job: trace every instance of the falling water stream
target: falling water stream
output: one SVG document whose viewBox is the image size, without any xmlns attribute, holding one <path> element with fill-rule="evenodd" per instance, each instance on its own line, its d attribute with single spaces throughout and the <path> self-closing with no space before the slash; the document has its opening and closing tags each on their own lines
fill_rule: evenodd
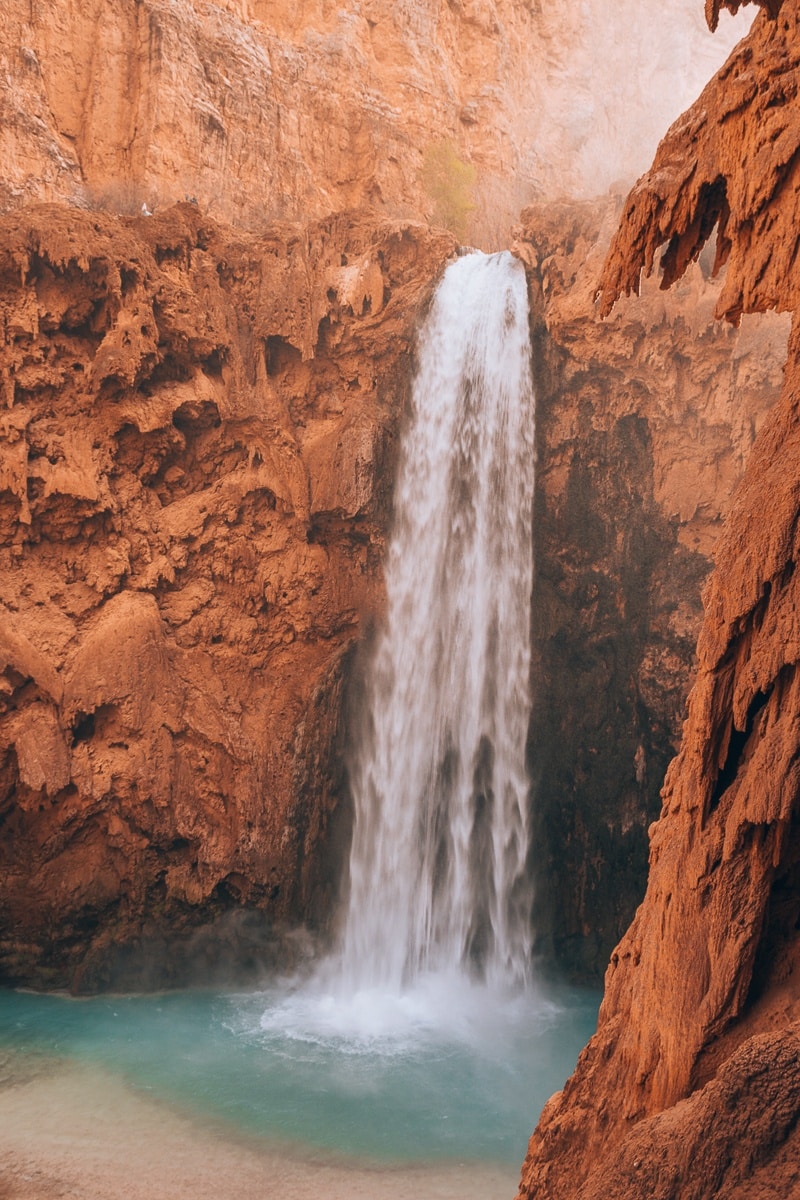
<svg viewBox="0 0 800 1200">
<path fill-rule="evenodd" d="M 538 982 L 531 955 L 528 807 L 525 748 L 529 709 L 529 619 L 532 585 L 533 405 L 525 273 L 510 253 L 458 257 L 443 275 L 421 333 L 410 417 L 403 443 L 386 573 L 388 610 L 368 671 L 361 725 L 350 767 L 355 820 L 349 872 L 349 897 L 339 950 L 302 980 L 280 981 L 249 995 L 195 992 L 74 1002 L 61 997 L 0 993 L 0 1143 L 28 1094 L 3 1085 L 3 1053 L 11 1049 L 41 1082 L 41 1061 L 105 1073 L 90 1085 L 102 1092 L 110 1078 L 191 1118 L 311 1163 L 328 1160 L 390 1173 L 371 1176 L 366 1195 L 508 1196 L 531 1129 L 547 1096 L 562 1084 L 596 1019 L 596 996 Z M 410 1191 L 397 1190 L 397 1170 L 442 1163 L 452 1175 L 417 1177 Z M 320 1180 L 295 1181 L 265 1195 L 297 1197 L 319 1193 Z M 329 1196 L 362 1195 L 349 1177 L 323 1186 Z M 56 1147 L 81 1141 L 55 1119 Z M 215 1196 L 245 1195 L 233 1180 Z M 130 1137 L 131 1118 L 120 1116 L 120 1138 Z M 66 1123 L 82 1109 L 74 1099 Z M 501 1170 L 489 1179 L 477 1166 Z"/>
<path fill-rule="evenodd" d="M 425 972 L 465 968 L 488 983 L 525 983 L 530 977 L 530 893 L 525 870 L 528 847 L 525 743 L 529 713 L 530 625 L 534 451 L 527 288 L 523 265 L 506 252 L 489 256 L 475 253 L 458 258 L 444 274 L 420 338 L 410 426 L 405 438 L 395 499 L 395 523 L 386 570 L 388 613 L 368 681 L 367 720 L 351 773 L 356 808 L 342 972 L 350 987 L 377 984 L 398 987 Z"/>
</svg>

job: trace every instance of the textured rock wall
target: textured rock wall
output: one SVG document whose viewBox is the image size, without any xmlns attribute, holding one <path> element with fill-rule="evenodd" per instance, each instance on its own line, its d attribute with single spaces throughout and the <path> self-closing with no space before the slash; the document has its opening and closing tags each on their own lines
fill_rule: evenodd
<svg viewBox="0 0 800 1200">
<path fill-rule="evenodd" d="M 800 747 L 798 547 L 800 344 L 797 331 L 797 180 L 800 144 L 800 19 L 795 4 L 765 3 L 749 37 L 661 146 L 653 168 L 633 190 L 603 275 L 604 305 L 609 309 L 620 291 L 638 288 L 640 267 L 651 268 L 662 245 L 663 286 L 679 278 L 716 227 L 716 256 L 728 266 L 716 312 L 737 321 L 741 313 L 773 307 L 795 312 L 782 395 L 757 439 L 716 553 L 716 568 L 705 592 L 705 617 L 698 645 L 698 672 L 679 754 L 666 777 L 661 818 L 652 829 L 648 892 L 631 927 L 611 957 L 598 1029 L 564 1090 L 550 1101 L 530 1142 L 519 1194 L 534 1197 L 737 1198 L 796 1194 L 800 1185 L 798 1118 L 800 1114 L 800 875 Z"/>
<path fill-rule="evenodd" d="M 5 978 L 84 987 L 133 980 L 169 934 L 174 978 L 186 977 L 191 953 L 207 978 L 221 943 L 195 930 L 227 915 L 224 936 L 235 960 L 286 958 L 287 944 L 269 946 L 276 926 L 329 923 L 348 832 L 340 725 L 352 646 L 381 601 L 379 569 L 388 516 L 395 437 L 408 381 L 415 316 L 454 241 L 415 227 L 342 218 L 307 226 L 275 225 L 265 236 L 236 235 L 184 204 L 155 217 L 122 221 L 51 207 L 31 209 L 2 223 L 4 328 L 0 467 L 2 648 L 0 950 Z M 781 323 L 734 331 L 704 327 L 718 292 L 697 268 L 683 295 L 624 305 L 612 324 L 598 324 L 592 287 L 617 209 L 606 204 L 531 209 L 519 245 L 533 282 L 539 407 L 535 707 L 531 737 L 538 829 L 535 840 L 540 948 L 573 974 L 595 976 L 643 890 L 646 827 L 681 719 L 699 618 L 699 590 L 728 497 L 771 396 L 786 334 Z"/>
<path fill-rule="evenodd" d="M 667 24 L 655 40 L 642 0 L 543 5 L 520 0 L 288 5 L 277 0 L 8 0 L 0 33 L 0 208 L 11 214 L 0 229 L 4 265 L 0 490 L 4 692 L 0 913 L 5 977 L 87 987 L 135 975 L 134 947 L 243 907 L 277 920 L 327 919 L 345 829 L 329 826 L 342 787 L 339 720 L 347 654 L 381 594 L 377 576 L 414 313 L 453 240 L 364 217 L 365 212 L 429 215 L 493 244 L 531 193 L 593 190 L 629 169 L 660 105 L 654 79 L 669 79 L 670 103 L 706 61 L 707 50 Z M 567 859 L 575 885 L 538 914 L 542 938 L 573 971 L 594 973 L 639 893 L 644 827 L 681 708 L 697 611 L 676 592 L 698 586 L 729 486 L 742 466 L 771 378 L 745 337 L 701 344 L 675 314 L 630 319 L 603 345 L 579 266 L 608 236 L 602 221 L 581 233 L 556 211 L 529 234 L 543 319 L 541 511 L 550 550 L 535 629 L 542 642 L 536 766 L 549 791 L 541 833 L 549 876 Z M 21 207 L 33 197 L 137 214 L 144 201 L 157 215 L 138 224 L 54 207 L 38 213 Z M 699 434 L 714 440 L 699 499 L 678 459 Z M 661 355 L 687 349 L 663 398 L 645 342 L 657 327 Z M 709 387 L 689 437 L 679 437 L 683 408 Z M 741 423 L 725 397 L 745 380 L 750 408 Z M 624 27 L 635 70 L 616 59 Z M 259 235 L 223 231 L 218 216 Z M 623 511 L 632 533 L 622 538 L 614 522 Z M 677 583 L 662 578 L 677 554 Z M 200 204 L 167 208 L 188 194 Z"/>
<path fill-rule="evenodd" d="M 597 194 L 619 178 L 633 178 L 647 161 L 664 120 L 678 112 L 725 54 L 672 17 L 658 41 L 650 35 L 657 0 L 624 0 L 611 7 L 603 0 L 577 6 L 565 0 L 542 5 L 535 0 L 366 0 L 344 6 L 323 0 L 298 4 L 277 0 L 4 0 L 0 45 L 0 211 L 28 199 L 62 199 L 129 213 L 194 197 L 216 218 L 258 229 L 273 218 L 309 219 L 356 207 L 448 223 L 480 245 L 506 244 L 511 222 L 534 195 Z M 689 13 L 694 0 L 680 0 L 679 8 Z"/>
<path fill-rule="evenodd" d="M 257 910 L 264 918 L 225 936 L 255 939 L 262 964 L 269 962 L 270 929 L 283 922 L 330 919 L 338 833 L 328 822 L 341 797 L 339 730 L 343 662 L 364 620 L 382 604 L 379 574 L 397 430 L 406 392 L 414 318 L 454 241 L 408 225 L 339 219 L 308 226 L 277 226 L 258 238 L 234 234 L 184 204 L 153 218 L 122 220 L 43 205 L 0 222 L 2 294 L 0 497 L 0 978 L 81 989 L 136 978 L 137 952 L 234 909 Z M 188 966 L 171 952 L 176 978 Z"/>
<path fill-rule="evenodd" d="M 640 301 L 620 303 L 611 320 L 601 321 L 595 301 L 596 283 L 620 210 L 616 201 L 534 207 L 524 212 L 517 248 L 528 263 L 532 286 L 537 394 L 537 506 L 535 532 L 536 579 L 532 617 L 534 709 L 528 753 L 534 782 L 533 863 L 538 882 L 535 923 L 541 950 L 571 975 L 598 979 L 645 891 L 648 825 L 658 814 L 664 773 L 678 746 L 702 615 L 700 596 L 730 499 L 767 412 L 779 393 L 789 321 L 777 315 L 748 318 L 738 331 L 711 318 L 722 284 L 709 278 L 708 261 L 695 265 L 676 289 L 667 295 L 650 285 Z"/>
</svg>

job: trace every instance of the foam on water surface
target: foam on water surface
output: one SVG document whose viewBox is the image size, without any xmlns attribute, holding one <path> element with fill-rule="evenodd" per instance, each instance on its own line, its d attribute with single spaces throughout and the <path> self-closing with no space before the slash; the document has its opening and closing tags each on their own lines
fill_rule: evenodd
<svg viewBox="0 0 800 1200">
<path fill-rule="evenodd" d="M 437 980 L 395 998 L 365 994 L 344 1004 L 329 994 L 287 987 L 243 995 L 196 992 L 83 1000 L 9 992 L 0 993 L 0 1048 L 100 1068 L 195 1120 L 213 1120 L 233 1135 L 243 1134 L 290 1149 L 309 1161 L 331 1156 L 375 1164 L 478 1161 L 511 1165 L 521 1162 L 529 1132 L 544 1101 L 563 1082 L 595 1022 L 597 997 L 567 990 L 544 997 L 517 996 L 505 1006 L 484 990 L 476 989 L 458 1003 Z"/>
</svg>

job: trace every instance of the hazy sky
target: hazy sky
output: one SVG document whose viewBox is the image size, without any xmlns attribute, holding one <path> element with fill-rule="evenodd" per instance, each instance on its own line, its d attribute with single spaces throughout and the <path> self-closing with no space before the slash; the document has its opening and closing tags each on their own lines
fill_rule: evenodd
<svg viewBox="0 0 800 1200">
<path fill-rule="evenodd" d="M 660 0 L 585 0 L 577 5 L 557 4 L 543 20 L 550 24 L 555 50 L 548 66 L 546 120 L 538 125 L 537 148 L 550 178 L 545 190 L 582 195 L 599 194 L 617 181 L 629 181 L 648 167 L 658 142 L 674 119 L 689 106 L 727 57 L 734 44 L 748 31 L 755 12 L 749 8 L 734 18 L 724 12 L 717 34 L 711 35 L 704 21 L 702 0 L 673 0 L 666 5 Z M 557 9 L 569 10 L 558 21 Z"/>
</svg>

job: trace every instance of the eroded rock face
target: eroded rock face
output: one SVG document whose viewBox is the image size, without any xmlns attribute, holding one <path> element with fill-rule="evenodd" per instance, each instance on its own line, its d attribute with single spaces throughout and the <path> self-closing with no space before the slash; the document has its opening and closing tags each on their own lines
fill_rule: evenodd
<svg viewBox="0 0 800 1200">
<path fill-rule="evenodd" d="M 304 227 L 277 225 L 262 237 L 234 234 L 185 204 L 155 217 L 121 221 L 49 206 L 26 211 L 0 227 L 4 289 L 2 507 L 2 848 L 0 911 L 4 978 L 88 988 L 111 982 L 163 982 L 164 959 L 144 978 L 141 964 L 170 939 L 169 978 L 213 975 L 221 941 L 196 930 L 222 920 L 234 960 L 286 958 L 288 946 L 269 944 L 276 926 L 329 923 L 348 839 L 342 749 L 343 687 L 355 641 L 381 603 L 380 564 L 388 520 L 395 440 L 411 369 L 409 350 L 417 313 L 454 242 L 416 227 L 344 217 Z M 700 616 L 698 596 L 731 489 L 774 392 L 786 334 L 780 320 L 735 331 L 705 324 L 719 291 L 696 267 L 682 294 L 623 304 L 609 324 L 598 320 L 593 287 L 617 211 L 613 203 L 531 209 L 518 243 L 532 279 L 539 438 L 533 728 L 539 947 L 573 975 L 594 977 L 643 892 L 646 824 L 655 811 L 659 780 L 678 735 Z"/>
<path fill-rule="evenodd" d="M 342 666 L 365 620 L 381 606 L 379 567 L 387 521 L 395 442 L 410 373 L 409 352 L 416 316 L 454 240 L 407 225 L 338 218 L 314 225 L 274 227 L 259 238 L 233 234 L 184 204 L 152 218 L 125 221 L 43 205 L 0 222 L 3 330 L 0 478 L 0 705 L 0 978 L 82 989 L 137 978 L 136 951 L 236 909 L 261 913 L 256 922 L 226 932 L 254 944 L 265 966 L 274 925 L 304 919 L 318 926 L 329 920 L 341 858 L 329 817 L 341 799 Z M 174 951 L 149 982 L 180 978 L 188 964 Z M 184 952 L 203 961 L 202 938 Z"/>
<path fill-rule="evenodd" d="M 389 216 L 444 221 L 482 246 L 506 245 L 510 224 L 535 196 L 602 194 L 616 178 L 633 179 L 647 162 L 659 131 L 724 57 L 724 51 L 675 18 L 663 18 L 660 39 L 651 36 L 657 0 L 594 1 L 578 6 L 563 0 L 364 0 L 344 6 L 324 0 L 223 0 L 4 0 L 0 47 L 0 147 L 4 168 L 0 188 L 0 211 L 30 199 L 61 200 L 130 213 L 195 197 L 213 217 L 257 229 L 276 217 L 305 220 L 364 206 Z M 689 22 L 694 0 L 679 0 Z"/>
<path fill-rule="evenodd" d="M 686 83 L 706 59 L 682 39 L 654 38 L 641 0 L 543 6 L 523 0 L 288 5 L 275 0 L 8 1 L 0 34 L 1 209 L 22 214 L 0 226 L 4 318 L 0 519 L 6 715 L 2 727 L 4 977 L 83 988 L 138 978 L 125 953 L 236 909 L 281 921 L 327 919 L 341 855 L 329 818 L 341 793 L 342 664 L 381 596 L 377 571 L 386 525 L 393 442 L 405 392 L 413 315 L 454 240 L 364 216 L 365 211 L 471 221 L 470 237 L 494 245 L 530 194 L 593 190 L 630 166 L 614 105 L 637 115 L 636 145 L 653 115 L 654 74 Z M 557 924 L 553 911 L 539 912 L 542 936 L 574 971 L 593 973 L 638 895 L 644 824 L 680 713 L 697 609 L 675 596 L 699 586 L 730 482 L 740 471 L 772 377 L 742 341 L 724 336 L 674 368 L 674 391 L 659 397 L 647 338 L 657 330 L 662 355 L 694 339 L 674 311 L 624 319 L 612 339 L 599 335 L 580 258 L 604 243 L 610 228 L 557 232 L 560 215 L 536 216 L 536 272 L 545 355 L 540 499 L 551 557 L 541 576 L 548 598 L 535 622 L 544 647 L 537 739 L 567 752 L 543 762 L 549 783 L 547 862 L 557 862 L 556 827 L 565 823 L 575 883 Z M 21 206 L 35 197 L 157 216 L 141 222 Z M 618 69 L 613 53 L 619 23 L 648 50 L 633 72 Z M 700 498 L 680 458 L 714 427 Z M 714 396 L 686 437 L 678 392 L 689 402 L 707 387 Z M 749 374 L 747 419 L 732 419 L 729 391 Z M 575 677 L 591 737 L 555 714 L 576 701 Z M 621 511 L 637 536 L 619 539 L 615 523 Z M 626 882 L 611 900 L 605 871 Z M 681 570 L 670 583 L 663 565 L 677 555 Z M 259 236 L 222 230 L 219 215 Z M 589 147 L 603 129 L 603 162 Z M 259 930 L 239 928 L 246 949 Z M 200 204 L 165 207 L 189 194 Z M 591 832 L 579 813 L 599 814 Z M 330 216 L 350 206 L 362 217 Z"/>
<path fill-rule="evenodd" d="M 542 206 L 525 211 L 516 249 L 527 261 L 532 281 L 537 392 L 537 488 L 533 620 L 533 711 L 528 754 L 534 782 L 534 869 L 538 880 L 535 922 L 540 949 L 571 975 L 598 980 L 644 893 L 647 865 L 647 828 L 659 813 L 663 775 L 678 746 L 702 615 L 700 596 L 735 485 L 741 476 L 756 436 L 779 392 L 789 323 L 777 314 L 748 318 L 738 331 L 711 318 L 723 284 L 709 278 L 709 262 L 694 265 L 677 289 L 666 294 L 651 285 L 639 301 L 618 304 L 612 319 L 601 321 L 595 301 L 596 283 L 621 206 L 612 201 Z"/>
<path fill-rule="evenodd" d="M 798 546 L 800 343 L 797 330 L 796 213 L 800 121 L 795 101 L 800 70 L 800 19 L 795 5 L 766 4 L 749 37 L 661 146 L 652 170 L 633 190 L 603 275 L 605 306 L 638 283 L 639 267 L 653 265 L 656 247 L 666 242 L 664 285 L 678 277 L 719 221 L 716 256 L 729 261 L 716 312 L 735 319 L 743 312 L 775 307 L 795 312 L 783 390 L 754 447 L 716 553 L 716 568 L 705 593 L 705 617 L 698 645 L 698 670 L 680 752 L 667 774 L 661 819 L 652 829 L 650 875 L 646 899 L 610 961 L 599 1027 L 563 1092 L 551 1099 L 531 1140 L 519 1194 L 534 1197 L 650 1197 L 795 1195 L 800 1177 L 797 1140 L 800 1009 L 800 834 L 800 744 Z"/>
</svg>

